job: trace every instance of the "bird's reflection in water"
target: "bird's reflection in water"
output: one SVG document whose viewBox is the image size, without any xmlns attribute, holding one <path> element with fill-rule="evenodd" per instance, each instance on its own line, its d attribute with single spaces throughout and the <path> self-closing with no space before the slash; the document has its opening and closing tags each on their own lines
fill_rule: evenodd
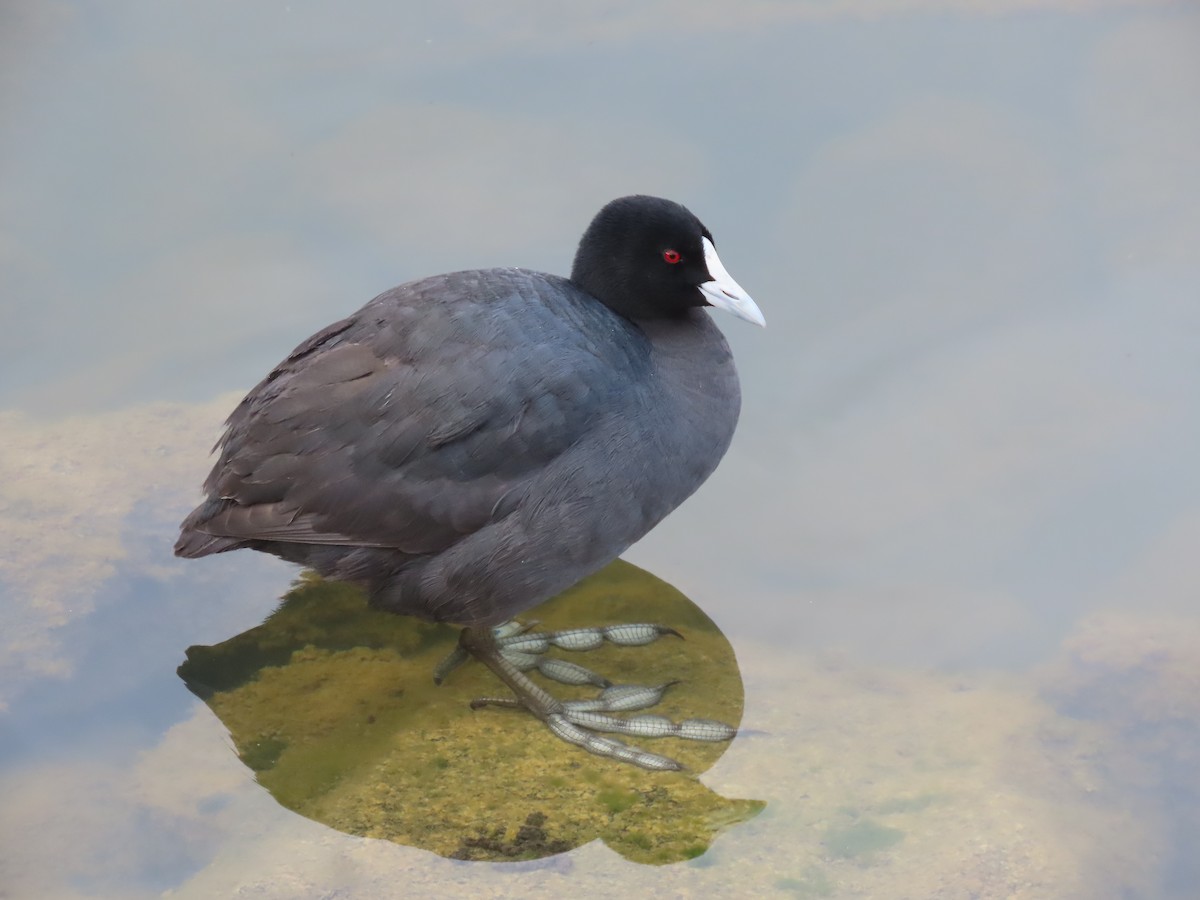
<svg viewBox="0 0 1200 900">
<path fill-rule="evenodd" d="M 431 673 L 457 642 L 457 630 L 369 609 L 357 588 L 303 576 L 265 623 L 214 647 L 191 646 L 179 676 L 227 725 L 241 758 L 282 805 L 343 832 L 388 839 L 459 859 L 513 860 L 546 857 L 600 838 L 628 859 L 649 863 L 670 863 L 703 855 L 718 832 L 759 813 L 762 802 L 720 798 L 692 776 L 712 766 L 729 744 L 664 739 L 638 742 L 678 759 L 690 773 L 652 773 L 562 744 L 535 718 L 515 711 L 470 708 L 472 698 L 498 695 L 504 688 L 478 663 L 461 667 L 436 688 Z M 606 646 L 586 654 L 586 665 L 617 683 L 653 685 L 678 680 L 653 712 L 678 720 L 698 716 L 738 726 L 742 711 L 742 685 L 732 648 L 713 622 L 685 596 L 645 571 L 619 561 L 530 613 L 548 630 L 628 622 L 652 622 L 678 630 L 687 640 L 664 639 L 643 647 Z M 554 686 L 559 697 L 594 697 L 598 688 Z"/>
</svg>

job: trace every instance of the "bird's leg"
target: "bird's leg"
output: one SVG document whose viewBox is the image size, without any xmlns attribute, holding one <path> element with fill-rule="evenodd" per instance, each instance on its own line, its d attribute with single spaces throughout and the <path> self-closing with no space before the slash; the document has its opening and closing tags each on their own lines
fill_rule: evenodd
<svg viewBox="0 0 1200 900">
<path fill-rule="evenodd" d="M 438 663 L 434 670 L 434 683 L 439 686 L 450 673 L 469 659 L 470 655 L 460 636 L 460 641 L 450 653 Z M 520 634 L 538 624 L 537 619 L 525 624 L 510 620 L 491 629 L 494 638 L 500 640 Z"/>
<path fill-rule="evenodd" d="M 680 636 L 672 629 L 646 623 L 530 634 L 528 627 L 509 622 L 496 628 L 470 627 L 463 629 L 458 648 L 435 669 L 435 680 L 439 681 L 470 654 L 488 666 L 514 693 L 514 698 L 485 698 L 472 702 L 473 709 L 488 705 L 524 708 L 542 720 L 558 737 L 598 755 L 632 763 L 651 770 L 678 770 L 682 768 L 676 761 L 594 733 L 598 731 L 645 737 L 673 736 L 685 739 L 715 741 L 729 740 L 736 732 L 731 726 L 711 720 L 690 719 L 677 723 L 658 715 L 618 717 L 607 713 L 633 711 L 655 705 L 674 681 L 654 687 L 615 684 L 573 663 L 542 656 L 552 646 L 570 650 L 591 650 L 607 641 L 623 646 L 645 645 L 666 634 Z M 568 684 L 595 684 L 605 689 L 594 699 L 561 702 L 523 674 L 535 667 L 546 677 Z"/>
</svg>

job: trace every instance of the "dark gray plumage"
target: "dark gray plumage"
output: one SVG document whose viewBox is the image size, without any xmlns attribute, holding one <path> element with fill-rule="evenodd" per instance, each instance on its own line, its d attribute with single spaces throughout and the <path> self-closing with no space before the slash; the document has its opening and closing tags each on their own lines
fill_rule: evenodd
<svg viewBox="0 0 1200 900">
<path fill-rule="evenodd" d="M 396 287 L 301 344 L 246 397 L 229 418 L 217 462 L 204 487 L 209 497 L 184 521 L 175 553 L 191 558 L 248 546 L 312 567 L 327 577 L 365 582 L 374 605 L 403 614 L 473 626 L 497 624 L 553 596 L 614 559 L 689 496 L 710 475 L 730 443 L 739 411 L 739 385 L 727 345 L 703 307 L 715 304 L 761 325 L 761 313 L 719 264 L 708 230 L 682 206 L 658 198 L 628 197 L 606 205 L 583 236 L 570 279 L 518 269 L 477 270 L 437 276 Z"/>
</svg>

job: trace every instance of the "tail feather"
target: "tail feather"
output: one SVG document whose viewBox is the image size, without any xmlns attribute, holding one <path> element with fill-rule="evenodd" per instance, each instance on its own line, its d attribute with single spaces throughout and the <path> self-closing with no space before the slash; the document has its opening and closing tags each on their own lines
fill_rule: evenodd
<svg viewBox="0 0 1200 900">
<path fill-rule="evenodd" d="M 203 525 L 226 506 L 230 501 L 209 499 L 196 508 L 182 523 L 180 535 L 174 546 L 174 554 L 179 557 L 188 558 L 197 558 L 231 550 L 244 546 L 242 539 L 210 534 L 203 530 Z"/>
<path fill-rule="evenodd" d="M 179 557 L 188 558 L 197 558 L 231 550 L 244 546 L 244 542 L 238 539 L 207 534 L 193 529 L 184 528 L 174 546 L 174 554 Z"/>
</svg>

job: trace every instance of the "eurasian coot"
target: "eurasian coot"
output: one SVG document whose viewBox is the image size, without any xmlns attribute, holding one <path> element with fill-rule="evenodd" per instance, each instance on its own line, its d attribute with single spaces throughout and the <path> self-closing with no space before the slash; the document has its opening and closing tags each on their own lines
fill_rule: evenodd
<svg viewBox="0 0 1200 900">
<path fill-rule="evenodd" d="M 395 287 L 302 343 L 249 393 L 229 417 L 217 462 L 204 485 L 207 497 L 184 521 L 175 554 L 194 558 L 246 547 L 312 567 L 326 577 L 363 582 L 375 607 L 465 627 L 462 644 L 500 674 L 530 711 L 553 724 L 562 706 L 505 662 L 491 628 L 551 597 L 615 559 L 699 487 L 727 450 L 739 414 L 740 390 L 728 346 L 704 308 L 711 305 L 762 326 L 762 313 L 721 264 L 708 229 L 682 205 L 646 195 L 614 199 L 597 214 L 580 241 L 570 279 L 517 268 L 474 270 L 432 277 Z"/>
</svg>

